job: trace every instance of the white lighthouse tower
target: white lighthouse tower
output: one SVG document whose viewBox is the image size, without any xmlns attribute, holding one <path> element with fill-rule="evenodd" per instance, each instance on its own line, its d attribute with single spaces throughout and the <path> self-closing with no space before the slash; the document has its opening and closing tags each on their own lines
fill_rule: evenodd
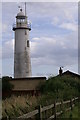
<svg viewBox="0 0 80 120">
<path fill-rule="evenodd" d="M 15 31 L 15 42 L 14 57 L 14 78 L 19 78 L 30 77 L 31 75 L 31 66 L 30 53 L 30 49 L 29 36 L 29 32 L 31 29 L 30 23 L 29 25 L 27 19 L 26 13 L 25 16 L 22 10 L 22 9 L 19 10 L 21 11 L 17 14 L 16 19 L 16 23 L 13 27 L 13 31 Z"/>
</svg>

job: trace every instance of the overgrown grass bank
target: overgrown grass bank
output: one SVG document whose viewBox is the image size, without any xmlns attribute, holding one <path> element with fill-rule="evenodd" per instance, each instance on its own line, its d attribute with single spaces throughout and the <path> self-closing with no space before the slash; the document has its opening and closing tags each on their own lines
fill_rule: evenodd
<svg viewBox="0 0 80 120">
<path fill-rule="evenodd" d="M 17 117 L 24 114 L 29 112 L 35 109 L 36 104 L 37 106 L 37 100 L 38 100 L 35 96 L 31 97 L 33 96 L 20 96 L 16 97 L 18 96 L 13 96 L 7 99 L 3 100 L 2 105 L 2 116 L 5 117 Z"/>
<path fill-rule="evenodd" d="M 61 117 L 62 118 L 66 118 L 75 119 L 80 118 L 80 113 L 78 103 L 73 109 L 72 111 L 68 111 L 64 113 Z"/>
</svg>

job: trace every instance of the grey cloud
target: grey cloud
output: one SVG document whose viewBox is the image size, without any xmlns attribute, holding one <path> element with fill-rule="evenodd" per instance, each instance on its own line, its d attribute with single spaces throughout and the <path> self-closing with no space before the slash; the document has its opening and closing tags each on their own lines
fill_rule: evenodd
<svg viewBox="0 0 80 120">
<path fill-rule="evenodd" d="M 73 3 L 67 2 L 68 3 L 60 2 L 55 3 L 57 2 L 52 2 L 44 3 L 46 2 L 41 2 L 37 3 L 39 2 L 36 2 L 32 3 L 27 3 L 27 11 L 30 17 L 34 17 L 32 18 L 37 19 L 39 17 L 52 17 L 50 18 L 57 16 L 62 20 L 62 19 L 68 21 L 66 20 L 71 21 L 73 20 L 73 22 L 76 17 L 77 19 L 77 13 L 76 15 L 77 7 L 77 3 Z"/>
<path fill-rule="evenodd" d="M 33 51 L 31 51 L 32 60 L 36 60 L 34 62 L 34 64 L 45 65 L 50 65 L 48 64 L 52 65 L 51 64 L 59 66 L 60 64 L 63 65 L 70 65 L 75 64 L 79 61 L 77 61 L 78 55 L 78 47 L 74 48 L 75 47 L 71 47 L 69 46 L 74 46 L 74 44 L 72 42 L 73 40 L 71 39 L 71 43 L 66 44 L 66 40 L 67 42 L 66 37 L 64 41 L 66 48 L 63 48 L 65 47 L 61 44 L 60 43 L 58 39 L 57 41 L 57 37 L 56 36 L 56 40 L 57 42 L 54 44 L 53 44 L 46 42 L 46 37 L 45 40 L 41 38 L 40 39 L 41 43 L 39 43 L 39 40 L 36 46 L 34 47 L 37 48 Z M 52 39 L 54 40 L 53 37 Z M 47 39 L 49 39 L 48 37 Z M 61 42 L 61 39 L 60 40 Z"/>
</svg>

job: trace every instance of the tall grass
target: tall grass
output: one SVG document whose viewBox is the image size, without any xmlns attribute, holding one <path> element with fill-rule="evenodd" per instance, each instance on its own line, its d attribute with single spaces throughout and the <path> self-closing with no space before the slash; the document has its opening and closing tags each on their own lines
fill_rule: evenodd
<svg viewBox="0 0 80 120">
<path fill-rule="evenodd" d="M 77 104 L 73 109 L 72 111 L 68 111 L 63 113 L 61 117 L 62 118 L 69 118 L 73 120 L 74 119 L 75 119 L 79 118 L 78 120 L 80 119 L 80 114 L 79 108 Z"/>
<path fill-rule="evenodd" d="M 29 112 L 33 110 L 34 110 L 34 109 L 37 104 L 37 98 L 34 96 L 17 96 L 19 97 L 15 96 L 11 96 L 13 97 L 7 98 L 4 100 L 3 99 L 2 106 L 2 116 L 5 117 L 17 117 L 24 114 Z"/>
</svg>

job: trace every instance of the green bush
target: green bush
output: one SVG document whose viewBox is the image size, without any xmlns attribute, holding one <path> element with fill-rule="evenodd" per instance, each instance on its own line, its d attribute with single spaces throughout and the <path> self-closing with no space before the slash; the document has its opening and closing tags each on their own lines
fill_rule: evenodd
<svg viewBox="0 0 80 120">
<path fill-rule="evenodd" d="M 55 76 L 57 77 L 52 77 L 47 80 L 44 84 L 39 86 L 40 90 L 42 94 L 42 95 L 46 95 L 50 93 L 50 94 L 53 98 L 54 99 L 58 100 L 63 99 L 64 100 L 71 99 L 72 98 L 80 95 L 80 82 L 79 78 L 76 78 L 76 79 L 72 77 L 68 76 Z"/>
<path fill-rule="evenodd" d="M 2 91 L 8 91 L 12 90 L 14 86 L 9 82 L 11 79 L 10 77 L 6 76 L 4 77 L 2 77 Z"/>
</svg>

